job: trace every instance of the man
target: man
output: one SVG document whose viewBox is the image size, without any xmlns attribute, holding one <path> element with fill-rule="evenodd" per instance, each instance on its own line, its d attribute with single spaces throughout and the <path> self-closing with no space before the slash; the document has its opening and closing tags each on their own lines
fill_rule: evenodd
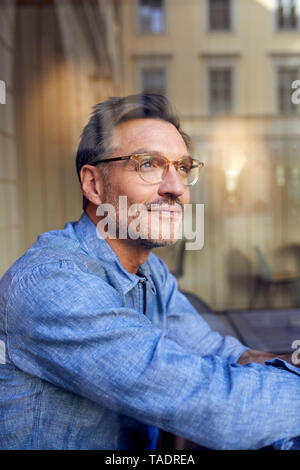
<svg viewBox="0 0 300 470">
<path fill-rule="evenodd" d="M 67 224 L 64 229 L 42 234 L 29 250 L 9 269 L 0 282 L 0 336 L 4 351 L 0 373 L 0 448 L 8 449 L 155 449 L 158 428 L 180 435 L 208 448 L 225 449 L 261 448 L 275 442 L 278 449 L 294 446 L 292 438 L 300 434 L 299 397 L 300 386 L 299 369 L 285 361 L 257 351 L 251 351 L 231 337 L 224 338 L 212 331 L 177 288 L 176 282 L 162 261 L 151 253 L 151 248 L 174 243 L 184 206 L 189 200 L 189 185 L 196 181 L 202 163 L 191 158 L 189 139 L 181 130 L 165 98 L 153 93 L 112 99 L 96 106 L 90 121 L 83 131 L 76 162 L 84 199 L 84 211 L 79 221 Z M 134 218 L 129 209 L 134 203 L 140 208 L 138 236 L 128 229 Z M 104 208 L 114 207 L 116 214 L 115 227 L 111 216 L 104 225 Z M 127 197 L 128 213 L 121 208 L 119 196 Z M 169 227 L 168 237 L 163 233 Z"/>
</svg>

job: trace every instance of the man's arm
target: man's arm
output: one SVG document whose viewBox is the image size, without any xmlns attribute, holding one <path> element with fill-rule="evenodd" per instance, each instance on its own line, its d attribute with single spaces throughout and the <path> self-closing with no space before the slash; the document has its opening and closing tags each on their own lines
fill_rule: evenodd
<svg viewBox="0 0 300 470">
<path fill-rule="evenodd" d="M 187 351 L 201 355 L 216 355 L 233 363 L 237 361 L 245 350 L 249 349 L 237 339 L 231 336 L 223 336 L 216 331 L 213 331 L 208 324 L 196 310 L 185 296 L 179 291 L 175 277 L 171 275 L 165 264 L 161 259 L 157 258 L 160 263 L 160 270 L 163 275 L 163 290 L 165 297 L 167 324 L 167 334 L 169 338 L 176 342 Z"/>
<path fill-rule="evenodd" d="M 281 439 L 300 435 L 300 379 L 298 370 L 290 366 L 294 373 L 290 373 L 284 363 L 278 368 L 274 365 L 263 366 L 253 363 L 244 366 L 232 364 L 218 356 L 212 355 L 202 356 L 185 349 L 167 337 L 141 313 L 123 305 L 118 293 L 98 276 L 85 273 L 72 262 L 62 261 L 58 263 L 47 263 L 23 274 L 22 279 L 10 290 L 10 299 L 6 311 L 7 354 L 18 368 L 53 384 L 65 390 L 91 400 L 98 405 L 181 436 L 206 447 L 220 449 L 238 449 L 261 448 Z"/>
<path fill-rule="evenodd" d="M 214 354 L 219 355 L 223 358 L 242 365 L 245 365 L 252 362 L 262 364 L 266 361 L 277 357 L 293 365 L 292 358 L 292 354 L 286 354 L 276 355 L 257 350 L 252 350 L 241 344 L 236 338 L 228 337 L 224 338 L 216 332 L 211 330 L 209 326 L 203 319 L 194 308 L 186 298 L 178 289 L 176 279 L 169 272 L 163 261 L 159 260 L 161 263 L 161 267 L 164 272 L 165 280 L 164 290 L 166 293 L 168 308 L 168 336 L 185 348 L 197 353 L 204 354 Z"/>
</svg>

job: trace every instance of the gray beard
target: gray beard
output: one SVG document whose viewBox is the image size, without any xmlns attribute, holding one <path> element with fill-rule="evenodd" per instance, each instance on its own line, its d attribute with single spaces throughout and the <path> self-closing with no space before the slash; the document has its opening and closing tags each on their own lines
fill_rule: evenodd
<svg viewBox="0 0 300 470">
<path fill-rule="evenodd" d="M 144 248 L 148 249 L 152 249 L 161 247 L 165 247 L 170 246 L 176 243 L 177 239 L 166 241 L 160 240 L 156 240 L 144 239 L 140 238 L 134 241 Z"/>
</svg>

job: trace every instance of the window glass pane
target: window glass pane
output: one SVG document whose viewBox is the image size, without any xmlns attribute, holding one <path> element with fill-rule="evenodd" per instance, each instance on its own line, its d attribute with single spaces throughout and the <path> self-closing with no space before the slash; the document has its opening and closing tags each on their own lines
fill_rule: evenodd
<svg viewBox="0 0 300 470">
<path fill-rule="evenodd" d="M 298 69 L 294 68 L 280 67 L 278 70 L 278 94 L 279 112 L 284 113 L 297 113 L 298 107 L 293 104 L 292 101 L 291 96 L 294 90 L 291 87 L 292 82 L 298 78 Z"/>
<path fill-rule="evenodd" d="M 9 261 L 19 248 L 21 255 L 35 241 L 39 233 L 63 227 L 67 221 L 78 219 L 81 212 L 81 196 L 76 178 L 72 176 L 74 163 L 70 155 L 75 155 L 83 125 L 87 123 L 92 106 L 111 97 L 128 96 L 143 90 L 167 93 L 186 133 L 190 135 L 194 146 L 193 156 L 205 162 L 198 182 L 191 190 L 191 203 L 205 204 L 204 249 L 184 252 L 184 272 L 179 281 L 181 288 L 203 298 L 213 309 L 222 311 L 249 307 L 254 295 L 259 268 L 253 246 L 259 246 L 274 274 L 287 272 L 300 278 L 300 138 L 299 129 L 300 105 L 291 102 L 292 82 L 300 79 L 299 33 L 296 29 L 300 0 L 113 0 L 100 2 L 93 0 L 59 1 L 47 0 L 0 0 L 0 79 L 6 83 L 6 105 L 0 103 L 0 276 L 9 266 Z M 272 294 L 261 285 L 252 308 L 273 308 L 300 306 L 300 283 L 295 286 L 272 287 Z M 158 249 L 157 254 L 166 260 L 171 270 L 175 268 L 174 247 Z M 272 26 L 275 21 L 278 33 L 273 35 Z M 229 32 L 237 23 L 234 35 Z M 197 229 L 193 219 L 190 227 Z M 19 247 L 15 240 L 19 232 Z"/>
<path fill-rule="evenodd" d="M 215 69 L 210 69 L 209 74 L 210 103 L 210 110 L 212 114 L 226 113 L 230 113 L 232 110 L 232 70 L 229 68 L 217 68 Z"/>
<path fill-rule="evenodd" d="M 277 19 L 277 24 L 279 29 L 294 29 L 298 27 L 298 22 L 297 15 L 299 14 L 297 6 L 297 0 L 278 0 Z"/>
<path fill-rule="evenodd" d="M 213 30 L 231 30 L 231 0 L 209 0 L 209 28 Z"/>
<path fill-rule="evenodd" d="M 166 94 L 166 71 L 162 68 L 154 68 L 152 69 L 143 69 L 141 74 L 142 76 L 142 91 L 150 91 L 163 94 Z"/>
<path fill-rule="evenodd" d="M 164 31 L 165 25 L 165 21 L 164 0 L 139 0 L 139 6 L 138 4 L 139 14 L 139 29 L 141 33 L 160 33 Z"/>
</svg>

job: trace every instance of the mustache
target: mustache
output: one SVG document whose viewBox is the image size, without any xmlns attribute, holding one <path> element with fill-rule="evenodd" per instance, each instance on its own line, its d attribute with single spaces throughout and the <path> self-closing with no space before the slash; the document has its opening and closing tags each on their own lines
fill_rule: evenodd
<svg viewBox="0 0 300 470">
<path fill-rule="evenodd" d="M 156 206 L 160 207 L 161 206 L 180 206 L 181 210 L 183 210 L 183 205 L 179 199 L 177 198 L 162 198 L 164 199 L 159 199 L 150 203 L 145 203 L 145 207 L 149 210 L 151 210 L 151 206 L 155 205 Z"/>
</svg>

